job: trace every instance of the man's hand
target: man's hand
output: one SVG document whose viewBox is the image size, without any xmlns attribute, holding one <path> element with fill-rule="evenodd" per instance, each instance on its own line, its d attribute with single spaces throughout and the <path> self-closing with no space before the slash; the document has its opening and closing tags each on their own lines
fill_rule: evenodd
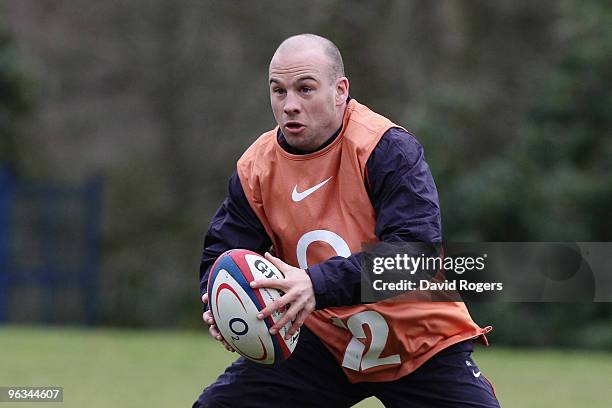
<svg viewBox="0 0 612 408">
<path fill-rule="evenodd" d="M 214 319 L 210 310 L 208 310 L 203 313 L 203 319 L 206 324 L 209 325 L 209 332 L 212 337 L 218 341 L 220 341 L 227 350 L 231 352 L 235 351 L 223 338 L 216 325 Z M 204 304 L 208 304 L 208 294 L 204 294 L 201 299 Z"/>
<path fill-rule="evenodd" d="M 269 316 L 276 311 L 282 311 L 288 305 L 287 309 L 277 323 L 270 328 L 270 334 L 274 335 L 289 322 L 294 322 L 285 336 L 287 340 L 291 338 L 303 324 L 306 319 L 315 308 L 316 303 L 312 283 L 310 278 L 305 270 L 297 268 L 288 264 L 266 252 L 265 258 L 280 270 L 284 275 L 285 279 L 263 279 L 257 280 L 251 283 L 251 288 L 260 288 L 265 287 L 278 289 L 284 292 L 285 294 L 264 308 L 257 317 L 262 320 Z"/>
</svg>

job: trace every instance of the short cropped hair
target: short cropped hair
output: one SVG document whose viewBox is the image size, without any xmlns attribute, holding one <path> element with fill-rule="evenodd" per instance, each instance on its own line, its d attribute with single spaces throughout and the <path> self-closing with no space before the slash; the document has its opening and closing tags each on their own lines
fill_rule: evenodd
<svg viewBox="0 0 612 408">
<path fill-rule="evenodd" d="M 286 39 L 282 42 L 278 48 L 289 47 L 292 42 L 303 40 L 310 41 L 322 48 L 322 49 L 329 60 L 329 71 L 332 82 L 345 75 L 343 60 L 340 52 L 337 46 L 331 40 L 315 34 L 306 33 L 293 36 Z"/>
</svg>

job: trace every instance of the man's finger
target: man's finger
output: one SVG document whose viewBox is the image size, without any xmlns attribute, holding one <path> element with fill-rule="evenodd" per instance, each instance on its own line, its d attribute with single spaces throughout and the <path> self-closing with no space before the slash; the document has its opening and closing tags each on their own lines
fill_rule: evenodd
<svg viewBox="0 0 612 408">
<path fill-rule="evenodd" d="M 236 351 L 234 349 L 222 336 L 215 325 L 211 325 L 209 329 L 209 331 L 212 337 L 216 340 L 222 343 L 222 344 L 228 351 L 232 352 Z"/>
<path fill-rule="evenodd" d="M 285 291 L 288 289 L 285 279 L 269 278 L 264 279 L 259 279 L 251 282 L 250 285 L 253 288 L 262 288 L 262 287 L 279 289 Z"/>
<path fill-rule="evenodd" d="M 280 259 L 272 255 L 268 252 L 265 253 L 265 258 L 269 261 L 278 269 L 284 274 L 284 271 L 289 265 L 284 262 Z"/>
<path fill-rule="evenodd" d="M 298 330 L 303 324 L 309 314 L 303 308 L 298 314 L 293 322 L 292 326 L 290 328 L 285 337 L 286 340 L 289 340 Z"/>
<path fill-rule="evenodd" d="M 235 352 L 234 348 L 227 342 L 224 340 L 221 341 L 223 345 L 226 349 L 226 350 L 231 352 Z"/>
<path fill-rule="evenodd" d="M 210 325 L 214 324 L 215 322 L 211 312 L 209 311 L 207 311 L 203 313 L 203 318 L 204 322 Z"/>
<path fill-rule="evenodd" d="M 218 341 L 222 342 L 222 343 L 226 341 L 224 339 L 220 332 L 216 326 L 217 325 L 212 325 L 210 329 L 210 332 L 213 337 Z"/>
<path fill-rule="evenodd" d="M 208 303 L 208 295 L 207 293 L 203 295 L 202 296 L 201 298 L 203 303 L 206 304 Z"/>
<path fill-rule="evenodd" d="M 286 296 L 288 295 L 284 295 L 274 301 L 261 310 L 256 317 L 260 320 L 263 320 L 279 310 L 282 311 L 285 306 L 292 301 Z"/>
<path fill-rule="evenodd" d="M 211 336 L 217 340 L 223 339 L 222 338 L 216 326 L 214 324 L 209 327 L 209 332 Z"/>
<path fill-rule="evenodd" d="M 270 328 L 270 334 L 275 334 L 283 327 L 288 323 L 294 320 L 296 315 L 301 308 L 295 304 L 292 304 L 291 306 L 274 325 Z"/>
</svg>

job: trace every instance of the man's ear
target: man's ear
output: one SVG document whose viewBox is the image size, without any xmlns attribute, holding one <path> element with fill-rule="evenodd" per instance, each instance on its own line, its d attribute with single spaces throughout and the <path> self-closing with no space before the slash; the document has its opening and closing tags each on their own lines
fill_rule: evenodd
<svg viewBox="0 0 612 408">
<path fill-rule="evenodd" d="M 347 77 L 341 77 L 336 80 L 336 105 L 341 105 L 346 102 L 349 94 L 349 82 Z"/>
</svg>

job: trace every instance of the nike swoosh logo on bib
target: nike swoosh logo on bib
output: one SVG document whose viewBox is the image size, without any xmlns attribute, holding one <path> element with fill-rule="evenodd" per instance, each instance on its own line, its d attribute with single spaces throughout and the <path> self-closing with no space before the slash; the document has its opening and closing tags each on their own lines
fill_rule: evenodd
<svg viewBox="0 0 612 408">
<path fill-rule="evenodd" d="M 328 182 L 333 176 L 316 185 L 302 192 L 298 192 L 297 189 L 297 183 L 293 190 L 291 197 L 294 202 L 298 202 L 301 201 L 320 188 Z"/>
</svg>

